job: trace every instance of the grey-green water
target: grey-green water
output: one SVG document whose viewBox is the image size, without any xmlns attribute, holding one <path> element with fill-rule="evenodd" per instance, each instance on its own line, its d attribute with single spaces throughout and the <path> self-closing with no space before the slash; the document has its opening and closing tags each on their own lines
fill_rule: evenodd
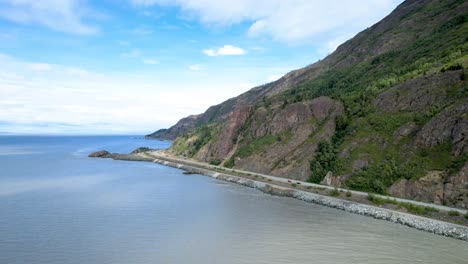
<svg viewBox="0 0 468 264">
<path fill-rule="evenodd" d="M 406 227 L 292 199 L 271 196 L 252 189 L 197 175 L 183 175 L 181 171 L 151 163 L 118 161 L 86 158 L 89 152 L 100 148 L 123 153 L 139 146 L 168 147 L 168 142 L 142 140 L 129 137 L 0 137 L 0 263 L 11 264 L 52 264 L 87 263 L 91 264 L 208 263 L 439 263 L 468 263 L 468 243 L 419 231 Z"/>
</svg>

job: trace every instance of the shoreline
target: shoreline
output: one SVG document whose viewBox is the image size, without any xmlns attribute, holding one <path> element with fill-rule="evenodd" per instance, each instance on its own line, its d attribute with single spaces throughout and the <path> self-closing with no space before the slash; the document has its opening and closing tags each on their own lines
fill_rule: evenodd
<svg viewBox="0 0 468 264">
<path fill-rule="evenodd" d="M 253 188 L 268 194 L 279 196 L 288 197 L 337 209 L 343 210 L 349 212 L 395 223 L 431 233 L 445 236 L 468 242 L 468 227 L 452 223 L 412 214 L 375 206 L 345 199 L 325 195 L 287 186 L 283 186 L 276 184 L 270 179 L 266 182 L 226 173 L 206 168 L 197 167 L 172 160 L 168 157 L 149 152 L 134 154 L 117 154 L 105 157 L 120 160 L 153 162 L 155 163 L 187 171 L 194 174 L 198 174 L 234 183 Z M 331 188 L 322 188 L 326 190 Z"/>
</svg>

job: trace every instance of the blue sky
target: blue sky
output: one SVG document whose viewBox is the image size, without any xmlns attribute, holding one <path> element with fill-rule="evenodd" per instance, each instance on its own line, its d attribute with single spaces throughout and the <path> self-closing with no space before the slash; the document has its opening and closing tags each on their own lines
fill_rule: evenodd
<svg viewBox="0 0 468 264">
<path fill-rule="evenodd" d="M 142 134 L 171 125 L 184 116 L 203 112 L 207 108 L 256 86 L 275 80 L 290 71 L 312 63 L 332 52 L 338 45 L 386 16 L 402 1 L 398 0 L 331 0 L 327 1 L 311 0 L 217 0 L 104 0 L 100 1 L 62 0 L 0 0 L 0 132 L 42 134 Z"/>
</svg>

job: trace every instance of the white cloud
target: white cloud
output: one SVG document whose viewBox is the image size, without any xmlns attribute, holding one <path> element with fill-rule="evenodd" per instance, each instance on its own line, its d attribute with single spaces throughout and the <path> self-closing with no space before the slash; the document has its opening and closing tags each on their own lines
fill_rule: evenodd
<svg viewBox="0 0 468 264">
<path fill-rule="evenodd" d="M 83 1 L 77 0 L 21 0 L 2 0 L 0 3 L 0 18 L 2 18 L 20 24 L 34 24 L 36 23 L 54 30 L 63 32 L 86 35 L 97 33 L 99 30 L 96 26 L 83 23 L 82 18 L 88 14 L 89 9 L 83 5 Z"/>
<path fill-rule="evenodd" d="M 189 70 L 194 71 L 199 71 L 203 70 L 204 66 L 203 68 L 203 65 L 199 64 L 195 64 L 193 65 L 189 65 Z"/>
<path fill-rule="evenodd" d="M 217 48 L 212 48 L 203 50 L 203 53 L 209 56 L 221 56 L 238 55 L 242 55 L 246 54 L 246 51 L 241 48 L 230 45 L 224 45 L 223 47 Z"/>
<path fill-rule="evenodd" d="M 217 72 L 200 71 L 193 75 L 188 74 L 182 78 L 176 78 L 180 73 L 171 74 L 172 70 L 162 73 L 137 74 L 129 72 L 104 73 L 94 72 L 81 68 L 30 61 L 25 61 L 6 55 L 0 54 L 0 132 L 31 133 L 148 133 L 160 128 L 172 125 L 181 118 L 191 114 L 203 112 L 210 106 L 237 95 L 264 81 L 263 72 L 277 71 L 268 69 L 218 69 L 222 72 L 228 71 L 237 73 L 228 75 Z M 208 76 L 200 79 L 200 74 Z M 191 67 L 197 69 L 202 65 Z"/>
<path fill-rule="evenodd" d="M 143 59 L 143 63 L 146 64 L 151 65 L 155 65 L 159 63 L 159 61 L 155 59 L 149 58 L 145 58 L 147 59 Z"/>
<path fill-rule="evenodd" d="M 353 35 L 383 18 L 403 0 L 330 0 L 326 1 L 318 0 L 253 0 L 220 0 L 216 1 L 208 0 L 130 0 L 136 6 L 149 6 L 153 5 L 178 6 L 186 17 L 196 19 L 208 25 L 229 25 L 244 22 L 250 23 L 248 35 L 254 37 L 267 36 L 279 41 L 293 44 L 305 42 L 310 42 L 334 39 L 343 34 L 348 35 Z"/>
</svg>

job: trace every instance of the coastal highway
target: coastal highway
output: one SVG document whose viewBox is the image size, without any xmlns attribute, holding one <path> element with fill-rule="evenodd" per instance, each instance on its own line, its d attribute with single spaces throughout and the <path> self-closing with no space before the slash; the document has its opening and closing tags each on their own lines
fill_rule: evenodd
<svg viewBox="0 0 468 264">
<path fill-rule="evenodd" d="M 262 177 L 266 179 L 269 179 L 274 182 L 279 182 L 289 184 L 293 183 L 298 185 L 315 187 L 316 188 L 323 188 L 331 190 L 334 190 L 335 187 L 330 186 L 311 183 L 307 182 L 284 178 L 264 174 L 241 170 L 235 169 L 231 169 L 219 166 L 217 166 L 197 161 L 190 159 L 178 157 L 159 151 L 152 151 L 150 152 L 140 153 L 140 155 L 149 158 L 159 159 L 192 166 L 200 168 L 208 169 L 216 171 L 221 171 L 235 173 L 236 175 L 255 176 Z M 449 207 L 430 203 L 426 203 L 417 201 L 394 197 L 382 195 L 375 194 L 374 196 L 379 198 L 395 200 L 401 202 L 413 204 L 437 209 L 443 211 L 456 211 L 462 214 L 466 214 L 467 210 Z M 337 188 L 340 191 L 348 192 L 348 191 L 355 195 L 367 196 L 369 193 L 339 188 Z"/>
</svg>

